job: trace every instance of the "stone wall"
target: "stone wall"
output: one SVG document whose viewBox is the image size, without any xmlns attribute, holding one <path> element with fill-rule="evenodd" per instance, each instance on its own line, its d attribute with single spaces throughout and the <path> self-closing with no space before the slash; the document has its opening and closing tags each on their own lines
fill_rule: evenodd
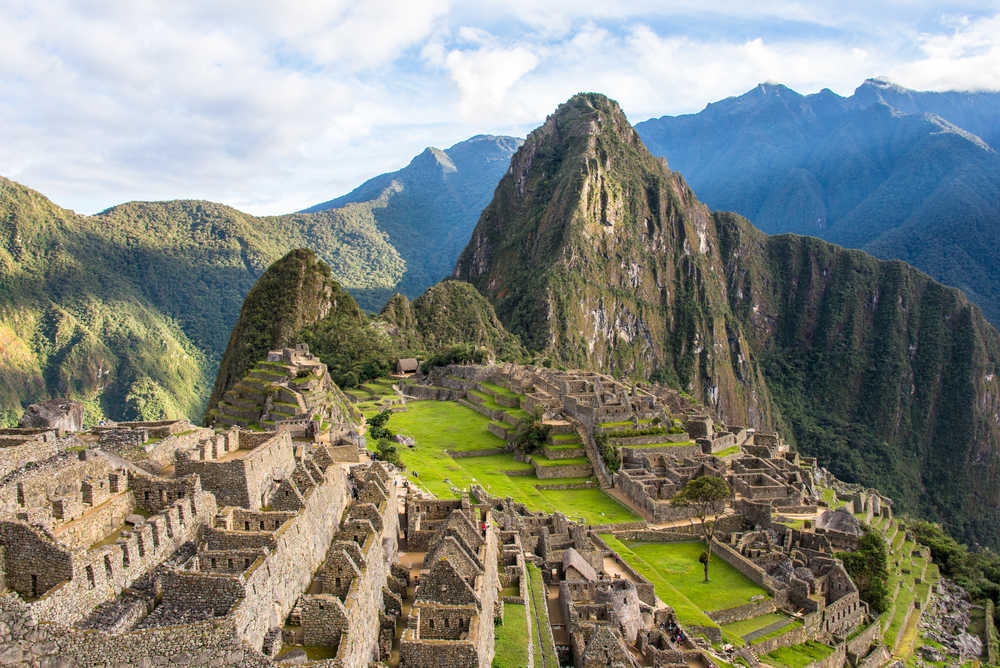
<svg viewBox="0 0 1000 668">
<path fill-rule="evenodd" d="M 291 438 L 288 432 L 271 432 L 257 433 L 240 431 L 238 435 L 239 449 L 248 451 L 235 459 L 218 460 L 208 451 L 207 440 L 198 445 L 199 453 L 192 450 L 176 453 L 175 474 L 179 476 L 195 473 L 200 476 L 203 488 L 214 493 L 220 506 L 233 505 L 257 510 L 266 505 L 267 495 L 275 480 L 291 475 L 295 468 Z"/>
<path fill-rule="evenodd" d="M 18 469 L 29 463 L 44 460 L 56 454 L 66 447 L 65 441 L 35 439 L 26 441 L 22 444 L 8 445 L 0 448 L 0 477 L 5 476 L 9 473 Z"/>
<path fill-rule="evenodd" d="M 112 496 L 90 509 L 81 516 L 67 523 L 57 526 L 53 531 L 53 535 L 61 542 L 72 548 L 86 548 L 100 541 L 122 526 L 126 517 L 134 511 L 136 503 L 132 490 L 126 490 Z"/>
<path fill-rule="evenodd" d="M 778 583 L 761 568 L 729 546 L 713 539 L 713 554 L 716 554 L 751 580 L 766 590 L 774 596 L 779 588 Z"/>
<path fill-rule="evenodd" d="M 755 617 L 772 613 L 777 609 L 774 599 L 766 599 L 766 600 L 749 603 L 740 606 L 706 613 L 712 620 L 719 624 L 728 624 L 734 622 L 741 621 Z"/>
<path fill-rule="evenodd" d="M 199 529 L 211 520 L 217 510 L 212 494 L 201 492 L 197 495 L 178 500 L 169 508 L 128 532 L 123 532 L 116 542 L 88 551 L 77 551 L 72 554 L 72 576 L 30 603 L 36 619 L 67 625 L 82 619 L 99 604 L 118 595 L 139 578 L 168 557 L 182 544 L 197 537 Z M 8 549 L 8 570 L 10 567 L 10 549 Z M 31 568 L 27 563 L 21 570 Z"/>
</svg>

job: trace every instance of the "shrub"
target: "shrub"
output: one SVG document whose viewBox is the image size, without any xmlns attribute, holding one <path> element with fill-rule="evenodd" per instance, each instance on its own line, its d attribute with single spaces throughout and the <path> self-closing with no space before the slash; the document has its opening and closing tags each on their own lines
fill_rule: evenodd
<svg viewBox="0 0 1000 668">
<path fill-rule="evenodd" d="M 608 435 L 602 432 L 596 432 L 593 436 L 595 444 L 600 455 L 610 471 L 613 473 L 620 469 L 621 461 L 619 450 L 611 444 Z"/>
<path fill-rule="evenodd" d="M 465 364 L 469 363 L 480 364 L 484 363 L 488 357 L 487 349 L 467 344 L 452 344 L 442 349 L 421 364 L 421 372 L 425 374 L 432 368 L 452 364 Z"/>
<path fill-rule="evenodd" d="M 525 454 L 529 454 L 539 449 L 548 439 L 551 429 L 548 425 L 544 425 L 540 415 L 535 415 L 531 420 L 523 421 L 517 424 L 512 431 L 512 435 L 511 442 L 519 451 Z"/>
<path fill-rule="evenodd" d="M 376 442 L 375 458 L 392 464 L 401 469 L 405 468 L 401 460 L 396 447 L 388 438 L 381 438 Z"/>
<path fill-rule="evenodd" d="M 369 433 L 372 438 L 378 440 L 387 440 L 392 438 L 393 434 L 386 425 L 391 415 L 391 410 L 385 409 L 369 419 Z"/>
</svg>

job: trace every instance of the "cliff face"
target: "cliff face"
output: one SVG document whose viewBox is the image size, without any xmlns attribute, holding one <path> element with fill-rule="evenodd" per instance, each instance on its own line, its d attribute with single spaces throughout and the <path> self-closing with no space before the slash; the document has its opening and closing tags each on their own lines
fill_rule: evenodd
<svg viewBox="0 0 1000 668">
<path fill-rule="evenodd" d="M 307 249 L 295 249 L 269 267 L 261 276 L 247 295 L 221 362 L 207 410 L 211 410 L 230 387 L 246 375 L 255 362 L 266 357 L 268 350 L 298 343 L 302 329 L 326 319 L 362 323 L 366 319 L 355 301 L 333 278 L 330 268 Z"/>
<path fill-rule="evenodd" d="M 662 380 L 700 397 L 719 414 L 751 421 L 754 426 L 773 427 L 776 418 L 760 370 L 747 349 L 747 336 L 730 311 L 714 219 L 678 175 L 669 171 L 665 161 L 650 156 L 616 104 L 601 95 L 574 96 L 530 136 L 514 158 L 456 266 L 454 277 L 471 282 L 494 303 L 499 318 L 532 349 L 551 356 L 558 363 Z"/>
<path fill-rule="evenodd" d="M 768 237 L 736 214 L 712 213 L 696 199 L 682 178 L 648 153 L 616 104 L 599 95 L 575 95 L 534 132 L 517 153 L 458 262 L 454 276 L 472 283 L 493 303 L 501 320 L 533 350 L 550 355 L 559 363 L 655 379 L 678 385 L 728 419 L 767 428 L 786 425 L 806 454 L 818 454 L 838 476 L 878 486 L 898 500 L 900 508 L 942 520 L 963 537 L 997 545 L 998 491 L 1000 337 L 959 291 L 944 287 L 902 262 L 885 262 L 814 239 L 794 236 Z"/>
</svg>

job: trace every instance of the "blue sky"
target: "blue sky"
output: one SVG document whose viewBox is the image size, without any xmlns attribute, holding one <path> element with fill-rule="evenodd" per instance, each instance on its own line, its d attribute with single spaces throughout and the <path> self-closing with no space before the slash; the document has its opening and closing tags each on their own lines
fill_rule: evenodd
<svg viewBox="0 0 1000 668">
<path fill-rule="evenodd" d="M 759 0 L 751 3 L 702 1 L 606 3 L 583 0 L 516 0 L 461 3 L 438 0 L 276 3 L 241 0 L 166 3 L 151 1 L 8 0 L 0 5 L 0 174 L 41 191 L 59 205 L 88 214 L 131 199 L 199 198 L 219 201 L 256 214 L 286 213 L 343 194 L 373 175 L 401 167 L 428 144 L 443 148 L 477 133 L 526 135 L 559 103 L 580 90 L 603 92 L 618 100 L 633 123 L 659 115 L 696 112 L 712 101 L 742 93 L 763 81 L 778 81 L 806 94 L 827 87 L 846 96 L 868 76 L 881 76 L 915 89 L 1000 89 L 1000 1 L 971 3 Z"/>
</svg>

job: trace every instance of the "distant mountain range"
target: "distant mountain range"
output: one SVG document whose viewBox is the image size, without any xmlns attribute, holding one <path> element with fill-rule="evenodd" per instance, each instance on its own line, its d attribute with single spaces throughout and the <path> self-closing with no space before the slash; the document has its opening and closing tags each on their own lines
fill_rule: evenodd
<svg viewBox="0 0 1000 668">
<path fill-rule="evenodd" d="M 713 103 L 697 114 L 661 117 L 637 124 L 636 129 L 652 153 L 666 158 L 672 169 L 683 173 L 700 199 L 714 209 L 739 212 L 767 233 L 791 232 L 816 236 L 843 245 L 867 250 L 879 257 L 903 259 L 947 284 L 959 287 L 984 310 L 994 324 L 1000 323 L 1000 156 L 995 149 L 1000 141 L 1000 93 L 918 92 L 870 78 L 848 98 L 826 90 L 806 97 L 780 84 L 762 84 L 741 96 Z"/>
<path fill-rule="evenodd" d="M 374 177 L 346 195 L 305 209 L 306 213 L 342 209 L 352 205 L 367 208 L 377 227 L 399 254 L 405 264 L 405 270 L 396 284 L 381 290 L 362 292 L 347 286 L 366 310 L 375 311 L 381 308 L 394 291 L 413 298 L 450 273 L 457 257 L 466 243 L 480 213 L 489 201 L 498 182 L 507 169 L 512 155 L 524 140 L 513 137 L 478 135 L 444 150 L 428 147 L 401 170 Z"/>
<path fill-rule="evenodd" d="M 221 204 L 201 201 L 129 202 L 88 217 L 60 208 L 35 191 L 0 176 L 0 426 L 16 421 L 27 403 L 54 396 L 71 396 L 85 400 L 88 420 L 104 416 L 119 419 L 154 419 L 167 414 L 199 418 L 245 295 L 268 266 L 293 248 L 310 247 L 332 270 L 333 277 L 368 311 L 379 311 L 396 291 L 415 298 L 448 274 L 521 139 L 478 136 L 443 151 L 429 147 L 402 170 L 374 178 L 346 196 L 311 208 L 311 212 L 258 218 Z"/>
</svg>

